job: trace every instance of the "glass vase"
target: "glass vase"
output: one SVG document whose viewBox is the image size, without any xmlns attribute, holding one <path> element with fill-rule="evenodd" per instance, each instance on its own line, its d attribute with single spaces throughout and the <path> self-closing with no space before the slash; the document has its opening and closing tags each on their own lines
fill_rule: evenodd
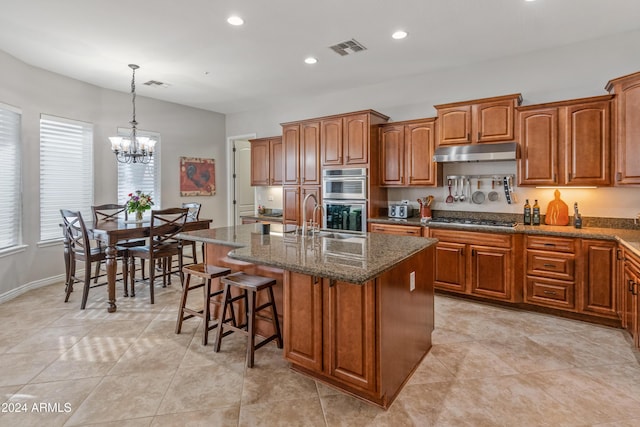
<svg viewBox="0 0 640 427">
<path fill-rule="evenodd" d="M 137 222 L 142 222 L 143 218 L 143 211 L 136 211 L 135 214 L 135 218 Z"/>
</svg>

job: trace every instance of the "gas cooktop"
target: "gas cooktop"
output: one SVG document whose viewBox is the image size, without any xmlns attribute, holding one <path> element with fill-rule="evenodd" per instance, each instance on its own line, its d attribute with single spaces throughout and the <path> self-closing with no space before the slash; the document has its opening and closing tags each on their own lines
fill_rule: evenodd
<svg viewBox="0 0 640 427">
<path fill-rule="evenodd" d="M 459 218 L 445 217 L 437 217 L 439 218 L 434 218 L 429 222 L 434 223 L 441 223 L 458 225 L 467 226 L 482 226 L 493 227 L 514 228 L 517 226 L 517 222 L 509 221 L 492 220 L 480 219 Z"/>
</svg>

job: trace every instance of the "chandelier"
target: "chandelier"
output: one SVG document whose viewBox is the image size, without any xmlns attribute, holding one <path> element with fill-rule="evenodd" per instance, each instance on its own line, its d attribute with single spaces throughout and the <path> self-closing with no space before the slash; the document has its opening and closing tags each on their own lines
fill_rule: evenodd
<svg viewBox="0 0 640 427">
<path fill-rule="evenodd" d="M 109 137 L 111 144 L 111 148 L 115 155 L 118 162 L 125 163 L 137 163 L 148 164 L 152 158 L 156 140 L 148 137 L 141 137 L 137 136 L 137 127 L 135 101 L 136 97 L 135 88 L 135 72 L 140 66 L 133 64 L 127 65 L 132 69 L 133 75 L 132 74 L 131 88 L 133 111 L 132 119 L 129 123 L 131 124 L 131 132 L 129 137 Z"/>
</svg>

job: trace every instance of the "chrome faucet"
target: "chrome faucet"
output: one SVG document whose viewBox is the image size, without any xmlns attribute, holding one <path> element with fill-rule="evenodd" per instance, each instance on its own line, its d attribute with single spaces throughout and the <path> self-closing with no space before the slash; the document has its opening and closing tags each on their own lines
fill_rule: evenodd
<svg viewBox="0 0 640 427">
<path fill-rule="evenodd" d="M 306 204 L 309 198 L 314 198 L 314 208 L 312 214 L 312 220 L 315 224 L 316 212 L 319 208 L 322 216 L 322 211 L 323 207 L 318 203 L 318 200 L 314 193 L 310 193 L 305 196 L 302 205 L 303 212 L 302 227 L 302 236 L 306 236 L 308 231 L 307 227 L 308 227 L 306 215 L 307 211 L 306 208 Z M 312 226 L 312 232 L 313 230 L 313 224 Z"/>
</svg>

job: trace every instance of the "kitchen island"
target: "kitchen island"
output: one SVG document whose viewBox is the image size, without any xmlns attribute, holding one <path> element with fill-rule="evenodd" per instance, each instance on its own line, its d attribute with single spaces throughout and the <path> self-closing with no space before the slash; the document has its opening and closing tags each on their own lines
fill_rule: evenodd
<svg viewBox="0 0 640 427">
<path fill-rule="evenodd" d="M 272 225 L 270 234 L 262 234 L 262 224 L 243 225 L 182 233 L 181 238 L 205 243 L 205 258 L 207 263 L 228 267 L 234 270 L 276 278 L 276 304 L 283 323 L 284 356 L 295 370 L 381 407 L 388 407 L 431 347 L 431 335 L 434 325 L 433 291 L 435 239 L 374 234 L 354 235 L 326 232 L 313 236 L 300 236 L 284 226 Z M 259 333 L 266 336 L 271 334 L 269 322 L 257 325 Z"/>
</svg>

